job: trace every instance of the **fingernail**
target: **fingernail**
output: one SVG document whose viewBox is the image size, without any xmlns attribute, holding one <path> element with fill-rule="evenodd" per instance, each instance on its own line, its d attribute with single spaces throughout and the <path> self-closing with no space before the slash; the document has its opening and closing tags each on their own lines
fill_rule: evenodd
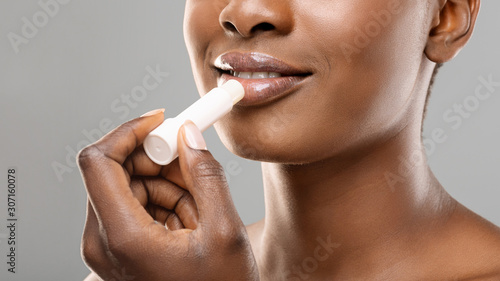
<svg viewBox="0 0 500 281">
<path fill-rule="evenodd" d="M 206 143 L 199 128 L 191 121 L 187 120 L 184 124 L 185 135 L 185 140 L 188 146 L 193 149 L 202 150 L 207 150 Z"/>
<path fill-rule="evenodd" d="M 163 108 L 159 109 L 156 109 L 148 112 L 140 116 L 141 117 L 145 117 L 155 115 L 161 113 L 162 113 L 166 110 Z"/>
</svg>

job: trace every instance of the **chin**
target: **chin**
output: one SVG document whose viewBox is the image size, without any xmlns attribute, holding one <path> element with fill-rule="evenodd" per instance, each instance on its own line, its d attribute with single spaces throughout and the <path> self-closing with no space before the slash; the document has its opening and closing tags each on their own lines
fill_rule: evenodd
<svg viewBox="0 0 500 281">
<path fill-rule="evenodd" d="M 259 137 L 256 135 L 243 131 L 236 132 L 224 129 L 216 124 L 215 128 L 218 135 L 224 145 L 230 152 L 239 157 L 255 161 L 286 164 L 303 164 L 311 162 L 315 159 L 314 155 L 307 154 L 314 151 L 309 150 L 304 150 L 300 144 L 299 140 L 294 141 L 293 139 L 288 138 L 289 143 L 285 143 L 278 141 L 276 136 L 273 138 Z M 291 145 L 295 143 L 295 147 Z"/>
</svg>

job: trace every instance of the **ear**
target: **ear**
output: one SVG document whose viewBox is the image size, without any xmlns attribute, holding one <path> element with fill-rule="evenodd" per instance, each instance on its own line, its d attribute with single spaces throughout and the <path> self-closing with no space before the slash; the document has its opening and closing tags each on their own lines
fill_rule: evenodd
<svg viewBox="0 0 500 281">
<path fill-rule="evenodd" d="M 454 58 L 466 44 L 471 37 L 480 6 L 480 0 L 433 0 L 439 7 L 432 19 L 432 23 L 425 51 L 427 58 L 436 63 L 444 63 Z"/>
</svg>

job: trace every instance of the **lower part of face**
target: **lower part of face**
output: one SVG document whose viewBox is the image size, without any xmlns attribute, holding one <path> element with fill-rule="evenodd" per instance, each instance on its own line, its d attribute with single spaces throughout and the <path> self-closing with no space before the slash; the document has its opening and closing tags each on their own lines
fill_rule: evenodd
<svg viewBox="0 0 500 281">
<path fill-rule="evenodd" d="M 273 102 L 259 106 L 236 107 L 215 125 L 217 132 L 227 148 L 237 155 L 258 161 L 288 163 L 309 163 L 342 154 L 386 139 L 394 135 L 412 119 L 409 114 L 415 106 L 415 85 L 420 83 L 419 70 L 423 59 L 426 36 L 426 1 L 390 0 L 307 0 L 272 1 L 258 0 L 187 0 L 184 27 L 185 38 L 198 89 L 202 95 L 217 86 L 217 80 L 221 74 L 213 68 L 214 59 L 225 52 L 257 52 L 270 55 L 310 73 L 290 94 Z M 229 20 L 238 30 L 230 29 L 222 23 Z M 267 28 L 260 28 L 265 21 Z"/>
</svg>

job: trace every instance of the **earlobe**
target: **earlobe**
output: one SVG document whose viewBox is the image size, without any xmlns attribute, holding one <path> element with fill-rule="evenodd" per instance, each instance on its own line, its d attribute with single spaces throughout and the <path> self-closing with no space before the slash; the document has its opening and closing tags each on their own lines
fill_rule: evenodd
<svg viewBox="0 0 500 281">
<path fill-rule="evenodd" d="M 471 37 L 480 6 L 480 0 L 444 0 L 439 3 L 439 9 L 436 14 L 432 19 L 432 23 L 425 51 L 427 58 L 436 63 L 444 63 L 454 58 L 466 44 Z"/>
</svg>

